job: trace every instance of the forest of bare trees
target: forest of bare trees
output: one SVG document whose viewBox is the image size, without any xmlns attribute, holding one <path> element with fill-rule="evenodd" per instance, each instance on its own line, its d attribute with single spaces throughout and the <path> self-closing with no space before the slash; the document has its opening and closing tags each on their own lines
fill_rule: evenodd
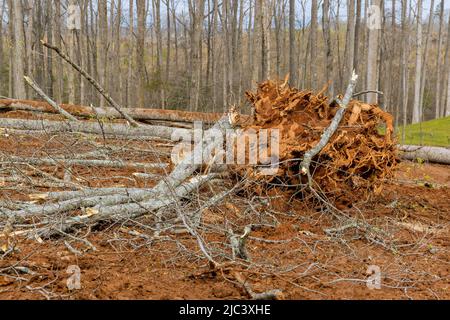
<svg viewBox="0 0 450 320">
<path fill-rule="evenodd" d="M 443 0 L 318 0 L 69 0 L 2 0 L 0 4 L 2 20 L 0 27 L 0 94 L 4 97 L 23 99 L 37 99 L 35 92 L 24 82 L 24 75 L 29 76 L 56 102 L 104 107 L 108 104 L 89 83 L 52 51 L 41 45 L 41 39 L 61 49 L 92 76 L 123 106 L 176 109 L 187 109 L 193 111 L 222 111 L 230 104 L 244 104 L 244 91 L 254 88 L 257 82 L 270 78 L 283 78 L 289 73 L 291 86 L 320 90 L 326 86 L 330 96 L 343 92 L 353 69 L 361 76 L 357 91 L 372 90 L 362 97 L 370 103 L 378 103 L 385 109 L 395 115 L 396 126 L 450 115 L 450 16 Z"/>
</svg>

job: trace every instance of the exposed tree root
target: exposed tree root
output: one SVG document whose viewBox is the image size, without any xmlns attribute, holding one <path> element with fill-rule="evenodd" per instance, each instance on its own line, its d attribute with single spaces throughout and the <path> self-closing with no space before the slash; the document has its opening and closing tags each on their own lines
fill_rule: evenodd
<svg viewBox="0 0 450 320">
<path fill-rule="evenodd" d="M 254 119 L 251 123 L 244 126 L 244 130 L 256 130 L 263 129 L 280 131 L 280 149 L 277 155 L 279 159 L 279 169 L 276 175 L 260 176 L 257 168 L 246 165 L 235 167 L 237 173 L 248 176 L 250 181 L 263 186 L 254 190 L 259 193 L 266 193 L 265 188 L 274 185 L 297 191 L 307 185 L 311 186 L 314 180 L 314 187 L 331 201 L 350 202 L 349 195 L 358 195 L 357 191 L 372 192 L 380 192 L 381 180 L 391 177 L 398 161 L 396 145 L 392 137 L 393 129 L 392 116 L 374 105 L 370 105 L 351 99 L 356 79 L 352 79 L 348 90 L 343 102 L 338 98 L 330 102 L 321 92 L 315 94 L 309 91 L 301 91 L 289 87 L 286 83 L 267 81 L 259 85 L 257 92 L 247 92 L 247 97 L 255 109 Z M 386 133 L 383 137 L 378 131 L 380 125 L 386 125 Z M 304 176 L 310 173 L 310 177 Z"/>
</svg>

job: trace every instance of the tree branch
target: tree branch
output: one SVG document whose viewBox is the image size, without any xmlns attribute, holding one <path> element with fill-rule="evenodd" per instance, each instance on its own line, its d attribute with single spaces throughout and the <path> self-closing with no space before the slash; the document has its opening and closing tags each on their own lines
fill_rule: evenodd
<svg viewBox="0 0 450 320">
<path fill-rule="evenodd" d="M 125 118 L 131 125 L 136 127 L 140 124 L 137 122 L 127 114 L 121 110 L 122 108 L 117 102 L 113 100 L 113 99 L 97 81 L 85 71 L 81 67 L 75 63 L 64 53 L 57 47 L 49 44 L 42 40 L 41 39 L 41 44 L 49 49 L 53 50 L 63 59 L 68 63 L 93 85 L 96 89 L 108 102 L 115 109 L 119 112 L 121 116 Z"/>
<path fill-rule="evenodd" d="M 67 112 L 63 109 L 55 102 L 45 94 L 42 90 L 30 77 L 26 76 L 24 76 L 25 81 L 27 82 L 29 86 L 33 88 L 39 96 L 40 96 L 56 110 L 65 117 L 71 121 L 78 121 L 78 119 Z"/>
<path fill-rule="evenodd" d="M 324 148 L 331 138 L 336 131 L 344 115 L 348 105 L 352 97 L 353 92 L 357 82 L 358 76 L 353 70 L 353 73 L 351 79 L 345 95 L 342 101 L 338 100 L 337 101 L 340 107 L 328 128 L 324 132 L 321 137 L 319 143 L 310 150 L 305 153 L 304 158 L 300 165 L 301 173 L 308 176 L 309 184 L 311 185 L 310 163 L 315 156 Z"/>
</svg>

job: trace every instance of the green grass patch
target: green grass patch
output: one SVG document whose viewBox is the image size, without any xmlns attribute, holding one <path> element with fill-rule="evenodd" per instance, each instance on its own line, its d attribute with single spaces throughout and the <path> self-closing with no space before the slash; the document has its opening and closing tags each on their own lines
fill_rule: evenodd
<svg viewBox="0 0 450 320">
<path fill-rule="evenodd" d="M 405 131 L 405 141 L 402 141 L 403 128 L 401 125 L 396 131 L 399 143 L 412 145 L 416 145 L 439 146 L 446 147 L 450 146 L 450 117 L 443 118 L 420 123 L 407 125 Z M 382 132 L 385 131 L 383 127 Z"/>
</svg>

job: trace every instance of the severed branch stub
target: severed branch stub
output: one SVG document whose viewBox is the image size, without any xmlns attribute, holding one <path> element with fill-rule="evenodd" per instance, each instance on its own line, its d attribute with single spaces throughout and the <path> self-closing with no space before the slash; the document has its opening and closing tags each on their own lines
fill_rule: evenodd
<svg viewBox="0 0 450 320">
<path fill-rule="evenodd" d="M 244 289 L 249 296 L 254 300 L 282 300 L 284 297 L 283 292 L 279 289 L 275 289 L 260 293 L 258 293 L 254 292 L 250 285 L 244 278 L 241 273 L 237 272 L 233 272 L 233 276 L 237 281 Z"/>
<path fill-rule="evenodd" d="M 57 47 L 47 43 L 43 40 L 41 40 L 41 44 L 49 49 L 54 51 L 63 59 L 68 63 L 84 77 L 88 81 L 92 84 L 95 88 L 110 104 L 114 109 L 134 127 L 138 127 L 139 123 L 137 122 L 130 116 L 123 111 L 121 107 L 101 86 L 96 80 L 85 71 L 77 64 L 74 62 L 64 53 Z"/>
<path fill-rule="evenodd" d="M 364 95 L 370 93 L 374 93 L 379 95 L 383 95 L 385 94 L 381 91 L 377 90 L 368 90 L 360 92 L 359 92 L 352 95 L 353 98 L 360 97 L 358 96 Z"/>
<path fill-rule="evenodd" d="M 248 261 L 249 259 L 247 251 L 245 246 L 248 238 L 252 230 L 251 226 L 246 226 L 242 235 L 236 235 L 231 232 L 233 231 L 230 231 L 231 234 L 230 241 L 232 249 L 233 259 L 239 258 Z"/>
<path fill-rule="evenodd" d="M 336 113 L 331 123 L 328 128 L 324 131 L 318 144 L 311 149 L 305 153 L 304 157 L 300 165 L 301 173 L 308 176 L 308 182 L 311 187 L 312 181 L 310 170 L 310 165 L 313 158 L 326 146 L 330 139 L 336 131 L 344 115 L 348 105 L 351 99 L 358 79 L 358 75 L 357 75 L 354 70 L 348 87 L 344 97 L 342 101 L 339 99 L 336 100 L 339 105 L 339 109 Z"/>
<path fill-rule="evenodd" d="M 56 110 L 65 117 L 71 121 L 78 121 L 78 119 L 63 109 L 54 101 L 44 93 L 42 89 L 29 77 L 28 76 L 24 76 L 25 81 L 26 81 L 31 88 L 33 88 L 39 96 L 46 100 L 47 104 L 48 103 Z"/>
</svg>

